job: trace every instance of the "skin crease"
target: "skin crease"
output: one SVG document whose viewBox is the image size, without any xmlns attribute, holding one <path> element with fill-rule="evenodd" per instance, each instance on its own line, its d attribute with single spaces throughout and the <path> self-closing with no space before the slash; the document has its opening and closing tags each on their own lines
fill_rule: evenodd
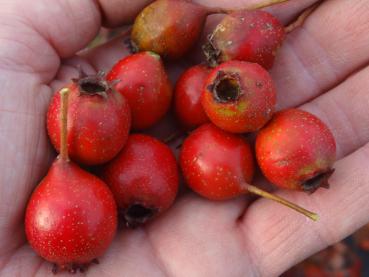
<svg viewBox="0 0 369 277">
<path fill-rule="evenodd" d="M 368 172 L 369 130 L 367 124 L 369 120 L 368 96 L 369 78 L 367 43 L 369 39 L 369 28 L 367 22 L 369 11 L 367 1 L 331 0 L 323 3 L 308 19 L 302 27 L 289 34 L 279 52 L 271 72 L 279 93 L 277 107 L 282 108 L 298 106 L 318 116 L 332 131 L 337 143 L 337 160 L 329 191 L 319 190 L 310 196 L 295 191 L 277 191 L 283 196 L 319 213 L 320 219 L 316 224 L 271 201 L 259 199 L 251 203 L 244 198 L 223 202 L 208 201 L 189 193 L 182 195 L 170 210 L 151 224 L 133 231 L 120 231 L 108 251 L 100 260 L 100 265 L 89 268 L 86 276 L 122 276 L 122 267 L 126 276 L 278 276 L 294 264 L 323 248 L 347 236 L 369 221 L 369 176 Z M 39 258 L 25 241 L 23 222 L 26 203 L 35 187 L 46 174 L 54 155 L 49 145 L 45 127 L 45 114 L 52 94 L 78 75 L 77 65 L 81 63 L 86 73 L 94 73 L 93 67 L 108 71 L 114 63 L 127 53 L 120 38 L 89 52 L 74 56 L 80 50 L 95 36 L 101 24 L 99 9 L 89 0 L 55 0 L 52 6 L 45 0 L 25 1 L 11 0 L 0 2 L 0 62 L 2 92 L 0 106 L 0 276 L 50 276 L 51 265 Z M 313 1 L 300 0 L 281 5 L 272 9 L 286 23 Z M 239 6 L 250 1 L 230 1 L 198 0 L 205 5 Z M 117 21 L 121 20 L 118 15 L 105 14 L 104 18 Z M 122 0 L 118 5 L 127 6 L 132 1 Z"/>
<path fill-rule="evenodd" d="M 256 157 L 259 165 L 264 175 L 271 183 L 282 188 L 290 189 L 303 190 L 303 183 L 319 174 L 326 172 L 331 168 L 336 158 L 336 147 L 334 137 L 326 125 L 313 115 L 301 110 L 295 109 L 288 109 L 275 114 L 272 119 L 258 134 L 256 140 Z"/>
<path fill-rule="evenodd" d="M 55 263 L 62 267 L 68 267 L 71 263 L 86 264 L 104 254 L 115 236 L 117 228 L 117 208 L 112 194 L 105 183 L 96 177 L 78 167 L 76 164 L 57 158 L 51 167 L 47 175 L 33 193 L 26 210 L 25 221 L 27 239 L 35 250 L 48 261 Z"/>
<path fill-rule="evenodd" d="M 102 179 L 110 186 L 119 207 L 123 213 L 127 213 L 127 210 L 133 205 L 139 205 L 148 209 L 152 209 L 154 214 L 151 216 L 156 216 L 167 210 L 173 203 L 177 194 L 179 181 L 177 163 L 175 158 L 169 147 L 151 136 L 135 134 L 130 136 L 126 145 L 121 153 L 112 161 L 105 166 L 102 172 Z"/>
<path fill-rule="evenodd" d="M 130 105 L 132 114 L 132 128 L 141 130 L 150 127 L 159 121 L 165 114 L 169 110 L 173 93 L 171 85 L 160 57 L 152 52 L 142 52 L 128 57 L 117 62 L 113 67 L 106 77 L 108 81 L 120 80 L 115 86 L 115 89 L 125 97 Z"/>
<path fill-rule="evenodd" d="M 230 14 L 223 19 L 215 29 L 211 37 L 212 45 L 221 53 L 217 62 L 223 62 L 231 60 L 239 60 L 258 63 L 268 70 L 272 67 L 277 51 L 280 47 L 285 37 L 284 28 L 280 21 L 272 15 L 263 11 L 258 10 L 254 11 L 240 11 Z"/>
<path fill-rule="evenodd" d="M 201 102 L 205 112 L 211 121 L 217 126 L 227 131 L 234 133 L 243 133 L 256 131 L 263 127 L 272 116 L 275 108 L 276 96 L 275 88 L 272 80 L 267 71 L 257 64 L 240 61 L 230 61 L 222 64 L 213 69 L 205 82 Z M 225 92 L 229 92 L 229 86 L 233 86 L 237 91 L 237 95 L 235 99 L 217 99 Z M 226 83 L 230 80 L 231 84 Z"/>
<path fill-rule="evenodd" d="M 236 135 L 229 134 L 212 124 L 206 124 L 193 131 L 189 137 L 185 139 L 181 150 L 180 159 L 181 168 L 185 179 L 189 187 L 202 196 L 209 199 L 216 200 L 225 200 L 233 198 L 248 192 L 242 184 L 251 182 L 254 174 L 254 163 L 252 153 L 250 147 L 245 139 Z"/>
<path fill-rule="evenodd" d="M 115 91 L 110 91 L 106 92 L 106 97 L 97 94 L 93 95 L 81 94 L 78 85 L 73 83 L 69 85 L 71 91 L 68 103 L 68 149 L 70 157 L 75 161 L 88 165 L 95 165 L 105 163 L 117 155 L 126 143 L 130 129 L 131 121 L 131 112 L 127 100 Z M 60 94 L 56 92 L 49 107 L 47 115 L 47 126 L 50 139 L 55 148 L 59 151 L 60 143 Z"/>
<path fill-rule="evenodd" d="M 180 77 L 176 84 L 174 99 L 174 104 L 175 110 L 177 117 L 182 124 L 188 129 L 192 129 L 197 127 L 205 123 L 209 122 L 209 120 L 203 109 L 201 102 L 201 94 L 203 86 L 207 77 L 211 70 L 211 69 L 204 65 L 197 65 L 190 68 L 183 73 Z"/>
</svg>

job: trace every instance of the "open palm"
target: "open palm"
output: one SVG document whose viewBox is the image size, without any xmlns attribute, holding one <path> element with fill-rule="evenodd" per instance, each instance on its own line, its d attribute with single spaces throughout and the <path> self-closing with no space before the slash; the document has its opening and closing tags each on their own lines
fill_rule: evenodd
<svg viewBox="0 0 369 277">
<path fill-rule="evenodd" d="M 340 240 L 369 221 L 369 74 L 369 2 L 364 0 L 327 0 L 308 18 L 303 27 L 291 33 L 279 53 L 272 74 L 277 86 L 279 108 L 299 106 L 315 114 L 327 124 L 334 134 L 338 147 L 338 159 L 330 190 L 319 190 L 311 196 L 293 192 L 278 192 L 287 198 L 319 213 L 321 221 L 313 222 L 286 208 L 267 200 L 260 199 L 251 203 L 243 198 L 221 203 L 210 202 L 189 193 L 180 196 L 175 206 L 162 217 L 143 228 L 119 232 L 109 251 L 100 260 L 102 264 L 90 268 L 86 275 L 97 276 L 277 276 L 296 263 L 328 245 Z M 55 90 L 77 74 L 77 66 L 81 65 L 88 74 L 100 69 L 107 70 L 117 60 L 127 54 L 120 39 L 81 55 L 75 55 L 92 40 L 103 22 L 113 27 L 129 22 L 148 1 L 140 0 L 53 0 L 2 0 L 0 4 L 0 155 L 0 276 L 42 276 L 50 274 L 51 266 L 36 255 L 25 241 L 23 221 L 26 204 L 31 192 L 45 173 L 54 156 L 45 132 L 45 114 L 50 97 Z M 303 8 L 311 4 L 314 0 L 293 0 L 271 10 L 283 20 L 288 20 Z M 204 4 L 243 6 L 248 0 L 223 1 L 197 0 Z"/>
</svg>

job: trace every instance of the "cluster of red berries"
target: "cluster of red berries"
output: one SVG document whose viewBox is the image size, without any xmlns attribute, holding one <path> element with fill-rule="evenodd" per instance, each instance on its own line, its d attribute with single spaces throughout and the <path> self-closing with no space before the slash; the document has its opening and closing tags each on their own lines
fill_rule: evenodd
<svg viewBox="0 0 369 277">
<path fill-rule="evenodd" d="M 47 116 L 47 129 L 52 144 L 60 154 L 29 200 L 25 221 L 26 234 L 29 242 L 38 254 L 61 269 L 72 271 L 82 270 L 106 251 L 116 233 L 118 216 L 129 226 L 135 227 L 160 214 L 173 204 L 178 190 L 179 176 L 176 159 L 168 146 L 157 139 L 144 134 L 129 134 L 131 130 L 140 131 L 156 124 L 169 110 L 172 102 L 173 90 L 160 58 L 178 59 L 188 52 L 199 37 L 207 15 L 221 11 L 217 9 L 208 9 L 185 0 L 158 0 L 146 7 L 137 17 L 132 30 L 132 46 L 140 52 L 119 61 L 107 75 L 81 76 L 55 94 L 50 104 Z M 180 157 L 180 165 L 185 181 L 196 192 L 209 199 L 222 200 L 250 192 L 272 199 L 316 219 L 317 215 L 279 197 L 268 193 L 250 184 L 254 174 L 255 165 L 251 147 L 241 133 L 258 132 L 256 142 L 256 158 L 263 173 L 270 181 L 279 187 L 312 191 L 327 183 L 335 157 L 335 141 L 329 130 L 318 118 L 302 110 L 292 109 L 275 113 L 276 91 L 267 69 L 272 66 L 276 52 L 285 37 L 285 29 L 275 17 L 261 10 L 246 10 L 228 13 L 210 36 L 204 50 L 208 59 L 208 65 L 197 65 L 186 71 L 177 82 L 174 95 L 174 108 L 180 123 L 192 133 L 183 142 Z M 97 177 L 76 165 L 99 166 Z"/>
</svg>

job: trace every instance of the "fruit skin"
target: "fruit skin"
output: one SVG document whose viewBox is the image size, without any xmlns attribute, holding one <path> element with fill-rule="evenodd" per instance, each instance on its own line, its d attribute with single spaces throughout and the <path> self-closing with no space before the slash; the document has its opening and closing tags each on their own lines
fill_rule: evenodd
<svg viewBox="0 0 369 277">
<path fill-rule="evenodd" d="M 180 155 L 180 164 L 185 179 L 189 187 L 197 193 L 208 199 L 215 200 L 226 200 L 238 196 L 247 192 L 245 184 L 251 182 L 254 172 L 254 162 L 250 146 L 243 137 L 225 132 L 212 124 L 205 124 L 192 132 L 188 138 L 184 141 Z"/>
<path fill-rule="evenodd" d="M 257 63 L 269 70 L 273 65 L 277 50 L 279 49 L 285 37 L 284 27 L 279 20 L 269 13 L 261 10 L 250 11 L 244 10 L 231 13 L 225 16 L 215 29 L 209 39 L 209 43 L 204 47 L 205 53 L 211 64 L 225 62 L 231 60 L 239 60 Z"/>
<path fill-rule="evenodd" d="M 136 18 L 132 30 L 131 37 L 133 45 L 141 51 L 152 51 L 158 54 L 164 58 L 177 59 L 181 57 L 191 49 L 199 37 L 203 28 L 208 12 L 204 7 L 184 0 L 157 0 L 145 8 Z"/>
<path fill-rule="evenodd" d="M 61 268 L 72 270 L 79 266 L 82 267 L 103 254 L 113 240 L 117 227 L 117 208 L 112 194 L 106 184 L 98 178 L 83 170 L 73 163 L 57 159 L 52 165 L 47 175 L 41 182 L 33 193 L 28 203 L 25 218 L 25 228 L 27 239 L 34 250 L 45 259 L 56 264 Z"/>
<path fill-rule="evenodd" d="M 107 80 L 112 82 L 115 81 L 117 82 L 114 87 L 119 92 L 127 99 L 131 108 L 132 116 L 132 128 L 138 130 L 145 129 L 152 126 L 160 120 L 170 108 L 173 92 L 172 87 L 162 62 L 159 56 L 152 52 L 142 52 L 127 57 L 117 62 L 107 75 Z"/>
<path fill-rule="evenodd" d="M 126 142 L 130 128 L 131 122 L 131 115 L 130 108 L 126 99 L 110 87 L 109 83 L 107 83 L 101 75 L 83 77 L 74 81 L 67 86 L 70 90 L 68 105 L 68 150 L 70 157 L 75 161 L 87 165 L 95 165 L 104 163 L 116 156 L 123 147 Z M 53 145 L 58 152 L 60 151 L 60 131 L 61 127 L 60 120 L 61 97 L 58 91 L 52 98 L 47 114 L 47 128 L 50 139 Z M 103 91 L 94 91 L 92 86 L 100 87 Z M 83 86 L 91 86 L 86 87 L 88 91 L 83 91 Z"/>
<path fill-rule="evenodd" d="M 203 109 L 201 102 L 201 96 L 204 84 L 207 77 L 211 70 L 210 68 L 204 65 L 197 65 L 192 67 L 187 70 L 182 74 L 177 82 L 175 90 L 175 110 L 177 117 L 184 126 L 188 129 L 193 129 L 205 123 L 209 122 L 209 120 Z"/>
<path fill-rule="evenodd" d="M 269 121 L 274 112 L 276 101 L 276 93 L 274 85 L 269 73 L 258 64 L 239 61 L 230 61 L 222 64 L 213 69 L 209 75 L 205 83 L 201 101 L 206 114 L 213 123 L 224 130 L 234 133 L 241 133 L 257 131 Z"/>
<path fill-rule="evenodd" d="M 319 119 L 315 116 L 305 111 L 298 109 L 288 109 L 276 113 L 272 119 L 258 134 L 256 140 L 256 155 L 258 163 L 265 177 L 272 183 L 279 187 L 288 189 L 301 190 L 309 192 L 313 192 L 320 186 L 328 186 L 327 180 L 333 172 L 331 168 L 336 158 L 336 145 L 334 137 L 326 125 Z"/>
<path fill-rule="evenodd" d="M 129 137 L 127 144 L 120 154 L 112 161 L 105 166 L 102 171 L 102 177 L 110 187 L 112 191 L 122 215 L 128 226 L 135 227 L 162 213 L 166 210 L 173 204 L 178 190 L 179 182 L 178 169 L 175 157 L 169 147 L 155 138 L 146 135 L 134 134 Z"/>
</svg>

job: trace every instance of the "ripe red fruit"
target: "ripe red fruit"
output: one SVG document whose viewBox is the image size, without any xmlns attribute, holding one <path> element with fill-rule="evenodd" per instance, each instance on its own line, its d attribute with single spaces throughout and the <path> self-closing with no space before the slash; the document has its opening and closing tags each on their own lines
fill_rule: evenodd
<svg viewBox="0 0 369 277">
<path fill-rule="evenodd" d="M 88 265 L 105 252 L 113 239 L 117 226 L 117 209 L 114 198 L 107 185 L 101 180 L 80 168 L 75 164 L 69 161 L 67 149 L 66 119 L 67 115 L 66 104 L 66 98 L 68 90 L 63 89 L 62 93 L 64 94 L 62 102 L 63 118 L 61 153 L 59 157 L 55 160 L 46 176 L 41 182 L 33 193 L 28 203 L 25 218 L 25 229 L 28 241 L 34 250 L 45 259 L 55 264 L 55 273 L 58 268 L 76 272 L 79 268 L 82 272 Z"/>
<path fill-rule="evenodd" d="M 73 160 L 88 165 L 93 165 L 105 163 L 115 157 L 123 147 L 127 139 L 130 128 L 131 120 L 130 109 L 127 100 L 117 92 L 111 88 L 110 84 L 100 75 L 94 76 L 85 76 L 75 80 L 67 87 L 70 89 L 70 94 L 68 106 L 68 148 L 69 154 Z M 59 93 L 56 93 L 51 102 L 47 115 L 47 127 L 50 140 L 58 152 L 60 149 L 60 134 L 61 130 L 60 115 L 61 98 Z"/>
<path fill-rule="evenodd" d="M 314 192 L 319 186 L 328 186 L 328 179 L 333 172 L 332 166 L 336 157 L 336 146 L 334 137 L 326 125 L 315 116 L 305 111 L 297 109 L 288 109 L 275 114 L 272 120 L 258 133 L 256 141 L 256 156 L 261 169 L 266 178 L 272 183 L 279 187 L 290 189 L 301 190 L 309 192 Z"/>
<path fill-rule="evenodd" d="M 249 11 L 245 10 L 241 10 L 229 14 L 222 20 L 209 37 L 209 42 L 204 47 L 205 54 L 212 65 L 231 60 L 239 60 L 253 62 L 257 63 L 267 69 L 271 68 L 274 62 L 275 56 L 283 41 L 285 36 L 284 28 L 277 18 L 267 12 L 260 10 Z"/>
<path fill-rule="evenodd" d="M 173 92 L 170 82 L 160 57 L 152 52 L 142 52 L 126 57 L 115 64 L 107 76 L 107 80 L 112 82 L 116 80 L 115 89 L 121 93 L 128 101 L 131 108 L 132 116 L 132 128 L 137 129 L 144 129 L 150 127 L 159 121 L 166 113 L 170 107 Z"/>
<path fill-rule="evenodd" d="M 205 83 L 204 90 L 201 101 L 206 114 L 213 123 L 224 130 L 235 133 L 253 132 L 263 127 L 272 116 L 275 108 L 276 100 L 276 94 L 272 79 L 267 71 L 257 64 L 240 61 L 229 61 L 218 66 L 210 73 Z"/>
<path fill-rule="evenodd" d="M 365 251 L 369 251 L 369 224 L 367 224 L 353 234 L 353 237 L 355 244 L 363 250 Z"/>
<path fill-rule="evenodd" d="M 211 70 L 210 68 L 204 65 L 197 65 L 192 67 L 187 70 L 182 74 L 177 82 L 175 90 L 175 111 L 177 116 L 180 121 L 186 128 L 191 129 L 195 128 L 205 123 L 209 122 L 209 120 L 203 109 L 201 102 L 201 96 L 206 79 Z"/>
<path fill-rule="evenodd" d="M 178 59 L 188 52 L 197 40 L 203 28 L 208 11 L 203 6 L 184 0 L 158 0 L 147 6 L 136 18 L 133 27 L 131 37 L 133 46 L 137 48 L 141 51 L 152 51 L 165 58 Z"/>
<path fill-rule="evenodd" d="M 129 137 L 127 144 L 121 153 L 112 161 L 105 166 L 102 173 L 102 177 L 110 187 L 114 195 L 122 215 L 128 226 L 135 227 L 162 213 L 172 205 L 175 199 L 178 189 L 179 183 L 178 170 L 175 158 L 169 147 L 158 140 L 150 136 L 136 134 Z"/>
<path fill-rule="evenodd" d="M 192 132 L 190 136 L 184 141 L 180 155 L 180 164 L 185 179 L 187 183 L 193 190 L 207 199 L 218 200 L 225 200 L 248 193 L 249 192 L 271 199 L 298 211 L 316 221 L 318 216 L 275 195 L 270 194 L 255 187 L 249 184 L 251 182 L 254 172 L 254 165 L 253 158 L 250 146 L 243 137 L 223 131 L 212 124 L 205 124 Z"/>
</svg>

